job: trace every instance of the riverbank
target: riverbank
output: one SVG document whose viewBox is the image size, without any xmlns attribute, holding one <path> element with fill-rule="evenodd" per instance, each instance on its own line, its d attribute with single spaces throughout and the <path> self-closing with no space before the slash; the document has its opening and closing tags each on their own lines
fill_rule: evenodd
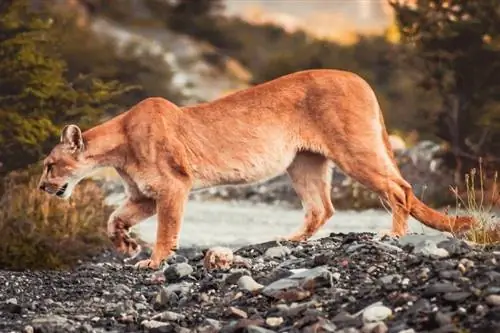
<svg viewBox="0 0 500 333">
<path fill-rule="evenodd" d="M 106 253 L 69 272 L 14 272 L 0 271 L 0 331 L 5 332 L 241 332 L 389 332 L 400 333 L 423 332 L 497 332 L 500 328 L 500 273 L 498 269 L 499 249 L 475 249 L 456 239 L 443 235 L 410 235 L 398 240 L 379 240 L 366 233 L 337 234 L 300 244 L 270 242 L 247 246 L 235 251 L 234 255 L 239 257 L 229 270 L 207 271 L 203 266 L 204 249 L 181 249 L 162 271 L 155 273 L 134 270 L 131 263 L 123 266 L 116 256 Z"/>
</svg>

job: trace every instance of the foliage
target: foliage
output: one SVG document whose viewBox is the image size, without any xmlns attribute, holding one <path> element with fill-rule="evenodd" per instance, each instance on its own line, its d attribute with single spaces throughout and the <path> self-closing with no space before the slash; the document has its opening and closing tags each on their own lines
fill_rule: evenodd
<svg viewBox="0 0 500 333">
<path fill-rule="evenodd" d="M 478 173 L 476 169 L 472 169 L 465 176 L 466 191 L 464 196 L 460 194 L 458 188 L 451 188 L 457 200 L 456 207 L 465 209 L 468 216 L 473 216 L 478 223 L 475 227 L 464 234 L 466 239 L 478 244 L 500 244 L 500 221 L 495 217 L 493 209 L 496 202 L 500 203 L 500 192 L 498 192 L 498 173 L 495 172 L 492 179 L 488 179 L 485 174 L 480 160 Z"/>
<path fill-rule="evenodd" d="M 399 1 L 392 1 L 400 31 L 405 41 L 412 45 L 413 51 L 422 64 L 419 68 L 423 74 L 419 81 L 422 87 L 429 91 L 436 91 L 443 103 L 436 111 L 436 134 L 449 143 L 457 164 L 456 181 L 473 164 L 477 163 L 477 156 L 485 156 L 485 162 L 499 162 L 500 138 L 500 2 L 493 0 L 476 1 L 460 0 L 441 1 L 435 0 L 418 0 L 415 4 Z"/>
<path fill-rule="evenodd" d="M 155 17 L 163 22 L 169 29 L 187 34 L 199 39 L 208 39 L 215 46 L 222 47 L 233 43 L 219 26 L 222 21 L 222 13 L 225 7 L 222 0 L 199 0 L 195 1 L 189 0 L 166 1 L 158 0 L 144 0 L 146 6 Z"/>
<path fill-rule="evenodd" d="M 39 159 L 48 140 L 54 139 L 63 123 L 77 121 L 84 128 L 89 126 L 99 119 L 112 104 L 113 99 L 128 89 L 116 81 L 106 81 L 82 76 L 71 82 L 66 79 L 67 65 L 56 50 L 57 38 L 52 18 L 45 12 L 34 12 L 28 5 L 28 1 L 16 0 L 3 5 L 0 9 L 0 56 L 3 60 L 0 64 L 0 90 L 2 94 L 0 98 L 0 159 L 6 171 L 24 166 Z"/>
<path fill-rule="evenodd" d="M 88 27 L 79 27 L 72 23 L 75 22 L 70 15 L 59 16 L 57 22 L 57 30 L 59 42 L 58 48 L 62 57 L 67 63 L 68 68 L 66 75 L 69 80 L 75 80 L 82 74 L 103 80 L 116 81 L 135 89 L 129 89 L 115 99 L 117 104 L 126 108 L 150 96 L 161 96 L 175 103 L 179 103 L 184 99 L 182 93 L 173 88 L 171 84 L 173 73 L 160 54 L 151 54 L 134 44 L 128 44 L 123 47 L 119 47 L 111 39 L 98 35 Z"/>
<path fill-rule="evenodd" d="M 23 171 L 15 171 L 8 174 L 4 179 L 0 200 L 0 268 L 17 270 L 26 269 L 63 269 L 71 267 L 76 264 L 78 260 L 84 260 L 98 254 L 104 249 L 112 248 L 106 234 L 106 221 L 112 209 L 104 204 L 104 195 L 98 186 L 90 181 L 85 181 L 78 185 L 69 201 L 52 198 L 47 194 L 37 189 L 37 184 L 41 169 L 40 164 Z"/>
</svg>

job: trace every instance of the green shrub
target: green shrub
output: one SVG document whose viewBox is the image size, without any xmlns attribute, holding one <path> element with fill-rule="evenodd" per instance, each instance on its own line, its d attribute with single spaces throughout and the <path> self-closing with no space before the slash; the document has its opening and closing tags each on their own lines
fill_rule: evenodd
<svg viewBox="0 0 500 333">
<path fill-rule="evenodd" d="M 83 181 L 75 189 L 71 198 L 67 201 L 51 197 L 47 194 L 38 190 L 37 186 L 41 170 L 39 165 L 26 170 L 11 172 L 4 179 L 1 190 L 0 205 L 0 268 L 16 270 L 29 269 L 35 270 L 44 269 L 65 269 L 70 268 L 80 260 L 88 259 L 111 246 L 106 234 L 106 222 L 112 209 L 104 204 L 104 195 L 100 188 L 92 181 Z"/>
</svg>

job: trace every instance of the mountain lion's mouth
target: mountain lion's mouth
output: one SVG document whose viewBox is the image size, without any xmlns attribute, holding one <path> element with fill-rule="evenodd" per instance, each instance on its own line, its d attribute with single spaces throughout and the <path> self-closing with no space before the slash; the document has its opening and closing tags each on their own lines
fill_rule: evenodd
<svg viewBox="0 0 500 333">
<path fill-rule="evenodd" d="M 65 192 L 68 187 L 68 183 L 65 184 L 56 192 L 56 196 L 61 197 L 63 196 Z"/>
</svg>

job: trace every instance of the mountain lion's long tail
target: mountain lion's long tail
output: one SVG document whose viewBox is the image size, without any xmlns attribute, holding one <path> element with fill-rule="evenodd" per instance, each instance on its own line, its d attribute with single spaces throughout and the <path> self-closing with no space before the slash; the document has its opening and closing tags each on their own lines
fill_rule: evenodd
<svg viewBox="0 0 500 333">
<path fill-rule="evenodd" d="M 467 216 L 448 216 L 431 208 L 426 205 L 415 196 L 413 192 L 409 191 L 411 198 L 411 206 L 410 215 L 412 216 L 427 226 L 441 231 L 456 232 L 462 232 L 471 228 L 476 222 L 474 218 Z"/>
</svg>

